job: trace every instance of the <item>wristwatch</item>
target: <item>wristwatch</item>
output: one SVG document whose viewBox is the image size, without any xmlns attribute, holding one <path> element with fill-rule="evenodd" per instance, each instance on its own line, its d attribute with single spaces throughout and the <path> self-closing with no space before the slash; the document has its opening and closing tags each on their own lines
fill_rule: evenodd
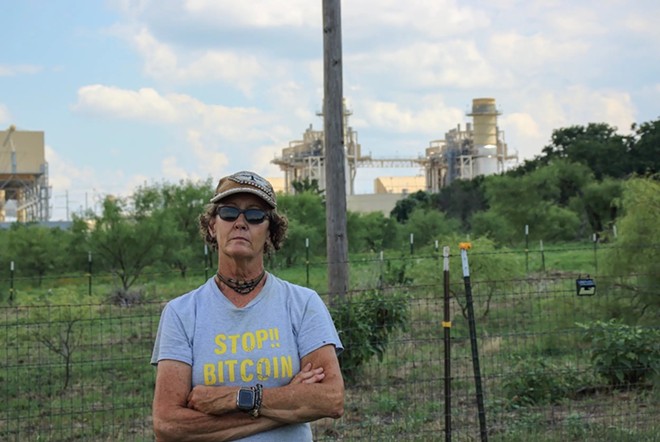
<svg viewBox="0 0 660 442">
<path fill-rule="evenodd" d="M 238 409 L 244 411 L 250 411 L 255 409 L 256 403 L 256 393 L 254 388 L 248 387 L 241 387 L 237 393 L 236 404 Z"/>
</svg>

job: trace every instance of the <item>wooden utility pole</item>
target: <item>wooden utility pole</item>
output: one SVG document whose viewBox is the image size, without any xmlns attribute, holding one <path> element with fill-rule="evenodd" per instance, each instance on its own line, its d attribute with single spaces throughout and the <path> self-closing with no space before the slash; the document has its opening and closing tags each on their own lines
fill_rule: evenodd
<svg viewBox="0 0 660 442">
<path fill-rule="evenodd" d="M 346 208 L 346 183 L 343 117 L 343 99 L 341 17 L 340 0 L 323 0 L 324 66 L 324 122 L 326 193 L 326 228 L 328 271 L 328 288 L 332 304 L 337 297 L 344 297 L 348 290 L 348 249 Z"/>
</svg>

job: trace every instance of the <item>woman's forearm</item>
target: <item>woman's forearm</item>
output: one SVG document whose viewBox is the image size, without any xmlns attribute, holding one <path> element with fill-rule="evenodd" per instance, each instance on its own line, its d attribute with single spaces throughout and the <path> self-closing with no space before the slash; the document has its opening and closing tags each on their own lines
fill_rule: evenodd
<svg viewBox="0 0 660 442">
<path fill-rule="evenodd" d="M 261 415 L 283 423 L 296 423 L 307 422 L 326 417 L 337 419 L 343 415 L 344 399 L 343 381 L 340 385 L 332 379 L 325 379 L 322 383 L 289 385 L 277 388 L 264 389 L 262 406 L 260 411 Z"/>
<path fill-rule="evenodd" d="M 282 426 L 284 423 L 275 421 L 266 417 L 255 419 L 248 415 L 238 412 L 231 413 L 220 416 L 210 415 L 184 407 L 176 407 L 175 409 L 154 413 L 154 429 L 157 441 L 161 442 L 178 441 L 202 442 L 209 441 L 229 441 L 255 434 Z"/>
</svg>

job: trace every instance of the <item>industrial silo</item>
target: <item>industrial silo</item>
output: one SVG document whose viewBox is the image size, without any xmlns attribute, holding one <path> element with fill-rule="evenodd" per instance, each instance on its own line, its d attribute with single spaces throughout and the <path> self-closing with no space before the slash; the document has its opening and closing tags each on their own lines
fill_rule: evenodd
<svg viewBox="0 0 660 442">
<path fill-rule="evenodd" d="M 501 113 L 497 110 L 494 98 L 473 98 L 472 112 L 467 115 L 473 117 L 473 146 L 474 168 L 474 176 L 479 175 L 489 175 L 498 173 L 498 141 L 497 116 Z"/>
</svg>

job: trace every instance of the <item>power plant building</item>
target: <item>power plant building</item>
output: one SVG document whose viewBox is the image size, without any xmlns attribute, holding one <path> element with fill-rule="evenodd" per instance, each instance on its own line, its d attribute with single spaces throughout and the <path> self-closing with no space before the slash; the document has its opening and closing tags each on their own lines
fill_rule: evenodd
<svg viewBox="0 0 660 442">
<path fill-rule="evenodd" d="M 17 130 L 13 125 L 4 131 L 0 131 L 0 139 L 2 143 L 0 147 L 0 222 L 4 222 L 8 215 L 9 201 L 13 207 L 13 214 L 18 222 L 49 221 L 49 211 L 50 189 L 48 183 L 48 165 L 45 159 L 44 131 L 27 131 Z"/>
<path fill-rule="evenodd" d="M 346 192 L 348 196 L 354 195 L 354 181 L 358 167 L 399 168 L 418 167 L 424 171 L 424 184 L 420 187 L 418 177 L 407 177 L 409 182 L 416 185 L 400 186 L 400 194 L 411 193 L 420 189 L 430 192 L 437 192 L 458 178 L 468 180 L 480 175 L 490 175 L 503 172 L 511 162 L 517 161 L 517 154 L 509 155 L 503 132 L 498 128 L 497 117 L 502 113 L 497 109 L 495 98 L 475 98 L 472 102 L 472 110 L 466 114 L 472 118 L 472 123 L 467 123 L 464 130 L 459 125 L 445 133 L 445 139 L 431 141 L 423 157 L 396 158 L 374 158 L 362 155 L 356 132 L 348 124 L 348 119 L 351 114 L 344 104 L 344 137 L 346 165 Z M 323 131 L 316 131 L 310 126 L 303 135 L 303 140 L 292 141 L 272 163 L 279 165 L 284 174 L 284 192 L 294 194 L 293 181 L 316 180 L 321 190 L 325 189 L 325 153 Z M 383 185 L 385 176 L 375 180 L 374 193 L 393 192 Z"/>
<path fill-rule="evenodd" d="M 455 128 L 445 133 L 445 139 L 432 141 L 426 151 L 426 159 L 424 166 L 427 182 L 427 191 L 436 192 L 458 178 L 468 180 L 480 175 L 490 175 L 504 172 L 509 164 L 518 160 L 517 154 L 509 154 L 507 145 L 504 139 L 504 133 L 498 128 L 497 117 L 502 113 L 497 109 L 495 98 L 475 98 L 472 104 L 472 110 L 467 115 L 473 118 L 473 123 L 467 123 L 463 131 L 460 124 Z"/>
</svg>

